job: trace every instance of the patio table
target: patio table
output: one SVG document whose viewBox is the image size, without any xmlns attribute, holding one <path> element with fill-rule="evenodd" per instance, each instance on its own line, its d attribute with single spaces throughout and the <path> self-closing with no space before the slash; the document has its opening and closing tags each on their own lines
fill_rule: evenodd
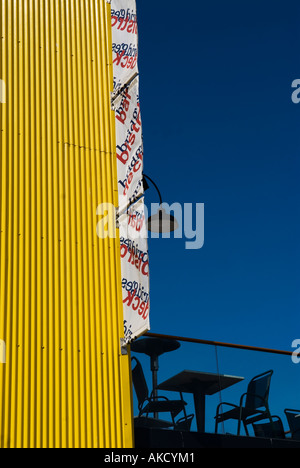
<svg viewBox="0 0 300 468">
<path fill-rule="evenodd" d="M 199 371 L 183 370 L 183 371 L 159 384 L 157 388 L 161 390 L 178 392 L 183 393 L 189 393 L 193 394 L 197 426 L 198 432 L 205 432 L 205 401 L 206 395 L 212 395 L 244 380 L 244 377 L 203 372 Z"/>
</svg>

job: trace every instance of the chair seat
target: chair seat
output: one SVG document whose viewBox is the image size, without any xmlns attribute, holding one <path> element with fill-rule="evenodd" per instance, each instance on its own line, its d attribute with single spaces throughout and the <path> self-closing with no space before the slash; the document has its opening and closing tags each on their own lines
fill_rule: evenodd
<svg viewBox="0 0 300 468">
<path fill-rule="evenodd" d="M 279 416 L 272 416 L 272 421 L 262 422 L 253 425 L 254 432 L 256 437 L 275 438 L 284 439 L 286 438 L 282 421 Z"/>
<path fill-rule="evenodd" d="M 247 408 L 243 407 L 240 413 L 240 409 L 241 408 L 237 407 L 226 412 L 219 414 L 214 418 L 217 419 L 217 422 L 221 422 L 230 419 L 239 420 L 240 416 L 242 421 L 243 420 L 244 420 L 251 417 L 252 415 L 251 422 L 249 419 L 249 423 L 252 422 L 259 420 L 265 415 L 265 411 L 261 411 L 256 409 L 254 410 Z"/>
<path fill-rule="evenodd" d="M 252 378 L 248 384 L 247 391 L 241 395 L 239 405 L 225 402 L 221 402 L 217 407 L 215 419 L 215 432 L 218 433 L 218 424 L 229 419 L 238 420 L 237 435 L 240 435 L 241 422 L 243 424 L 247 437 L 249 434 L 247 425 L 261 420 L 266 417 L 271 421 L 271 415 L 269 409 L 268 400 L 269 396 L 270 380 L 274 370 L 269 370 Z M 223 404 L 231 407 L 231 409 L 222 413 L 219 408 L 223 408 Z"/>
<path fill-rule="evenodd" d="M 168 427 L 175 426 L 175 418 L 182 410 L 186 419 L 185 403 L 182 399 L 178 400 L 168 400 L 168 398 L 162 395 L 155 395 L 153 391 L 150 396 L 147 384 L 141 364 L 135 357 L 130 360 L 136 364 L 132 369 L 132 379 L 138 400 L 139 416 L 140 418 L 144 415 L 148 416 L 149 413 L 153 413 L 155 417 L 161 412 L 170 413 L 172 420 L 172 424 L 167 424 L 164 422 L 157 422 L 158 418 L 154 418 L 153 424 L 162 427 Z M 138 420 L 136 424 L 151 424 L 151 421 Z"/>
<path fill-rule="evenodd" d="M 295 409 L 291 409 L 285 408 L 284 412 L 286 416 L 289 427 L 291 434 L 292 439 L 299 440 L 300 440 L 300 410 Z"/>
<path fill-rule="evenodd" d="M 192 421 L 194 417 L 194 414 L 192 414 L 180 419 L 175 423 L 174 430 L 181 431 L 190 431 Z"/>
<path fill-rule="evenodd" d="M 163 400 L 161 401 L 151 401 L 142 409 L 140 414 L 149 413 L 169 412 L 174 413 L 174 415 L 178 414 L 181 410 L 182 411 L 186 404 L 187 403 L 181 400 Z"/>
</svg>

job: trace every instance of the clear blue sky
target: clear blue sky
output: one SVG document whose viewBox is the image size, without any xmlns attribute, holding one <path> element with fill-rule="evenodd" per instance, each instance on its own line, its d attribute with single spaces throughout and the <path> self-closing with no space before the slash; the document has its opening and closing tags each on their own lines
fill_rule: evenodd
<svg viewBox="0 0 300 468">
<path fill-rule="evenodd" d="M 300 170 L 300 106 L 292 103 L 292 81 L 300 77 L 299 55 L 300 5 L 298 0 L 236 0 L 192 1 L 166 0 L 160 2 L 138 1 L 140 94 L 144 141 L 144 172 L 156 181 L 166 202 L 205 203 L 205 244 L 201 250 L 185 250 L 185 239 L 149 239 L 151 303 L 151 332 L 169 334 L 290 350 L 292 341 L 300 336 L 299 317 L 300 295 L 299 287 L 300 273 L 300 208 Z M 146 196 L 147 204 L 159 201 L 152 186 Z"/>
</svg>

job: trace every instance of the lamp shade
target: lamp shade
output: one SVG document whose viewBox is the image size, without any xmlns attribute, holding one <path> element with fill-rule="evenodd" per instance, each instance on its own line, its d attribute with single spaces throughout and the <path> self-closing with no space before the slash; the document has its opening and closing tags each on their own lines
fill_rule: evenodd
<svg viewBox="0 0 300 468">
<path fill-rule="evenodd" d="M 167 214 L 165 210 L 161 207 L 156 214 L 149 217 L 147 223 L 148 230 L 152 232 L 161 233 L 165 233 L 175 231 L 178 227 L 178 223 L 174 216 L 170 214 Z"/>
</svg>

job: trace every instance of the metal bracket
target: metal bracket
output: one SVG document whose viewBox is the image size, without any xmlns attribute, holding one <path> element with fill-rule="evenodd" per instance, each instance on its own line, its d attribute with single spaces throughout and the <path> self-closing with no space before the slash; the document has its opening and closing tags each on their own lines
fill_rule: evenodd
<svg viewBox="0 0 300 468">
<path fill-rule="evenodd" d="M 127 346 L 127 344 L 124 338 L 121 338 L 120 341 L 121 351 L 121 355 L 128 355 Z"/>
<path fill-rule="evenodd" d="M 120 227 L 120 220 L 119 222 L 120 212 L 119 207 L 117 207 L 116 210 L 116 228 L 119 229 Z"/>
</svg>

